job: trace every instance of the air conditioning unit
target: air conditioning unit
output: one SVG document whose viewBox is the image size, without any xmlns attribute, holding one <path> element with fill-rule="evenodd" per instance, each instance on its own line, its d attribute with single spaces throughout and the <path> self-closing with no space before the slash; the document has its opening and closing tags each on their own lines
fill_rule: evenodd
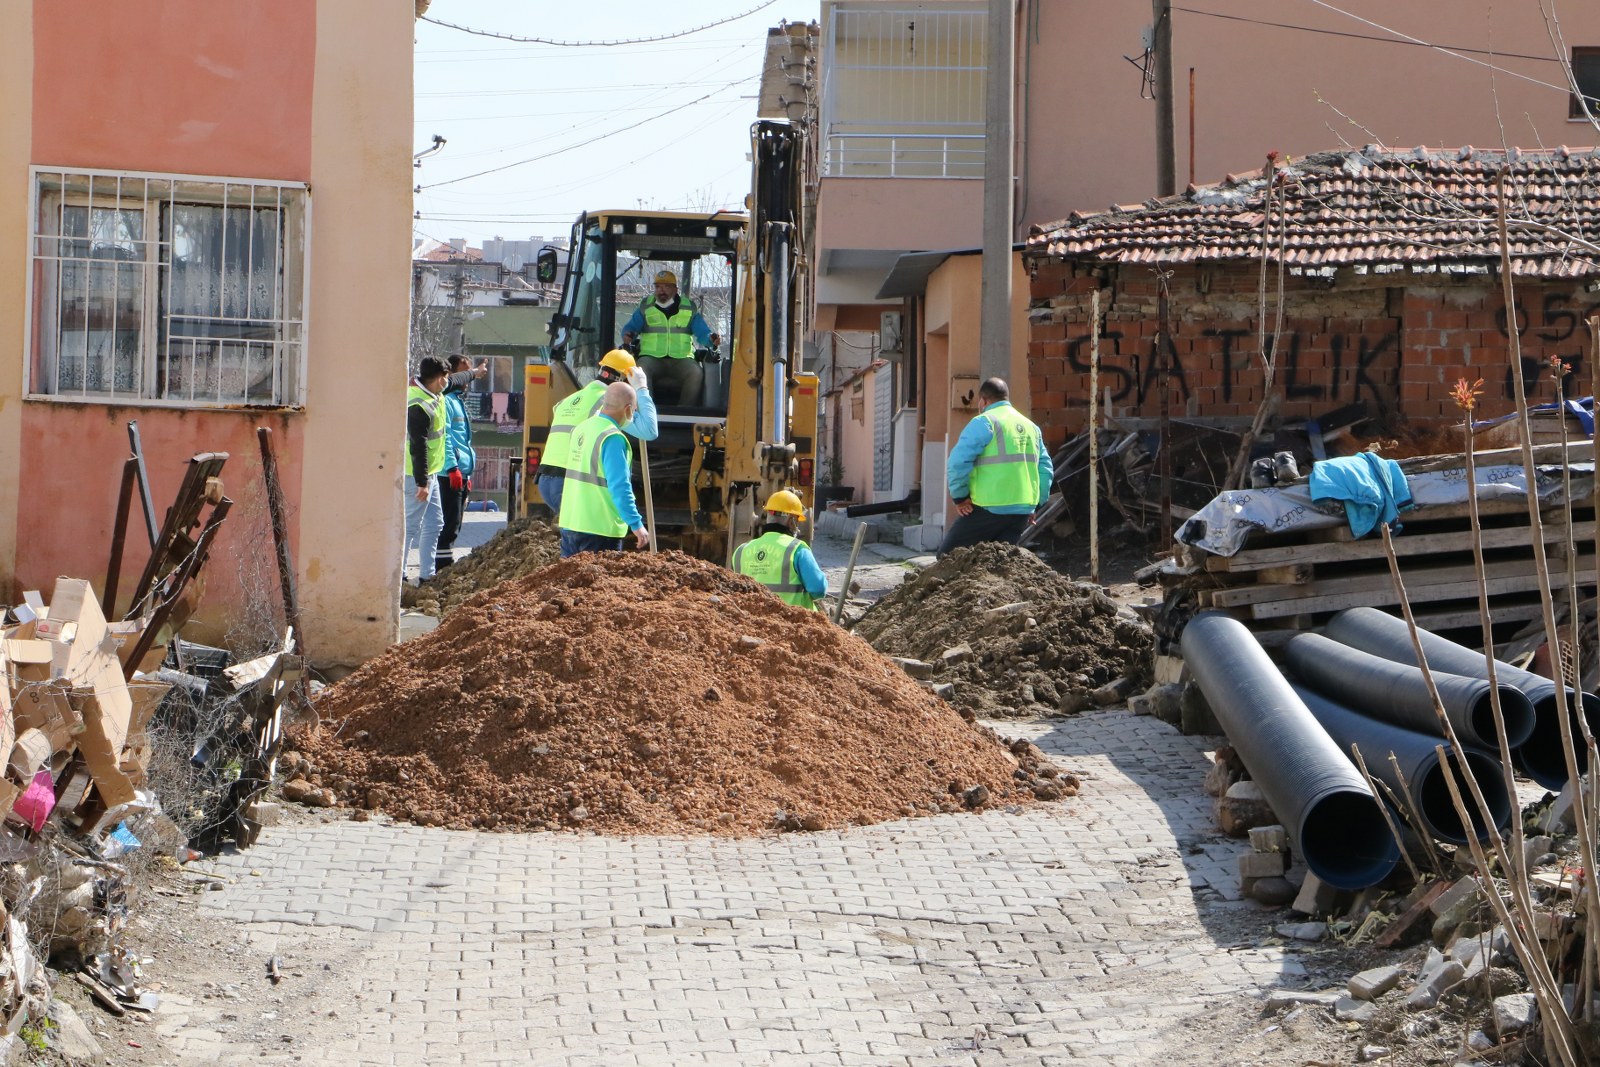
<svg viewBox="0 0 1600 1067">
<path fill-rule="evenodd" d="M 880 317 L 879 344 L 879 356 L 896 362 L 904 351 L 902 336 L 902 326 L 903 318 L 901 312 L 883 312 Z"/>
</svg>

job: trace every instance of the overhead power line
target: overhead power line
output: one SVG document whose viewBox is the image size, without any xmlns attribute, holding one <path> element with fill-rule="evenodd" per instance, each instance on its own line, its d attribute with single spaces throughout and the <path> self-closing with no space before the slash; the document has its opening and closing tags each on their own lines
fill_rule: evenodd
<svg viewBox="0 0 1600 1067">
<path fill-rule="evenodd" d="M 472 28 L 448 22 L 429 16 L 423 16 L 421 20 L 441 26 L 470 34 L 521 43 L 539 44 L 560 47 L 607 47 L 653 43 L 684 37 L 742 19 L 775 5 L 777 0 L 766 1 L 735 15 L 683 30 L 654 36 L 624 39 L 588 41 L 568 41 L 516 35 Z"/>
<path fill-rule="evenodd" d="M 1174 6 L 1173 11 L 1276 28 L 1308 32 L 1324 35 L 1408 46 L 1431 48 L 1454 52 L 1547 62 L 1561 62 L 1553 56 L 1513 53 L 1457 46 L 1437 45 L 1415 39 L 1340 31 L 1318 27 L 1259 19 L 1210 11 Z"/>
<path fill-rule="evenodd" d="M 753 77 L 737 79 L 693 100 L 653 115 L 624 127 L 604 133 L 588 139 L 532 157 L 455 178 L 420 186 L 421 190 L 434 189 L 554 157 L 649 124 L 711 98 L 721 92 L 751 80 Z"/>
</svg>

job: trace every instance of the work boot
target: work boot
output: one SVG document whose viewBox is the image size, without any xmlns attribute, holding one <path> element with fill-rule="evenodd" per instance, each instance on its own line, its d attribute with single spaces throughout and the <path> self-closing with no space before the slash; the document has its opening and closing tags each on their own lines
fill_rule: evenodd
<svg viewBox="0 0 1600 1067">
<path fill-rule="evenodd" d="M 436 574 L 451 565 L 454 561 L 453 555 L 441 555 L 436 557 L 435 564 L 435 572 Z"/>
</svg>

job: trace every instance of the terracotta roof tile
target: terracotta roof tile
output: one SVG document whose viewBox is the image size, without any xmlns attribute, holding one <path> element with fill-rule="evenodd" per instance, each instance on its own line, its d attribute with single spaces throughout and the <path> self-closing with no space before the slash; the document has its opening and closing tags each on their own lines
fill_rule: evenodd
<svg viewBox="0 0 1600 1067">
<path fill-rule="evenodd" d="M 1495 263 L 1499 258 L 1496 218 L 1497 187 L 1501 170 L 1507 170 L 1514 272 L 1541 277 L 1600 275 L 1600 152 L 1590 149 L 1488 151 L 1467 146 L 1451 150 L 1390 150 L 1369 146 L 1362 150 L 1321 153 L 1280 166 L 1269 252 L 1278 248 L 1280 211 L 1287 207 L 1286 262 L 1309 267 L 1340 265 L 1404 265 L 1429 271 Z M 1096 213 L 1075 212 L 1062 222 L 1034 227 L 1027 244 L 1030 254 L 1099 262 L 1217 262 L 1260 258 L 1265 179 L 1259 170 L 1205 186 L 1191 185 L 1184 194 Z"/>
</svg>

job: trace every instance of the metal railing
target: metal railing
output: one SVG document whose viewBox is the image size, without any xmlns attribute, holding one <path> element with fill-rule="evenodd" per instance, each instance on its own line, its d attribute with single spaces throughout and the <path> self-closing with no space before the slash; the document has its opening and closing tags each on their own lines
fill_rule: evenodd
<svg viewBox="0 0 1600 1067">
<path fill-rule="evenodd" d="M 831 133 L 826 137 L 823 154 L 823 175 L 827 177 L 959 178 L 983 178 L 985 142 L 984 134 Z"/>
</svg>

